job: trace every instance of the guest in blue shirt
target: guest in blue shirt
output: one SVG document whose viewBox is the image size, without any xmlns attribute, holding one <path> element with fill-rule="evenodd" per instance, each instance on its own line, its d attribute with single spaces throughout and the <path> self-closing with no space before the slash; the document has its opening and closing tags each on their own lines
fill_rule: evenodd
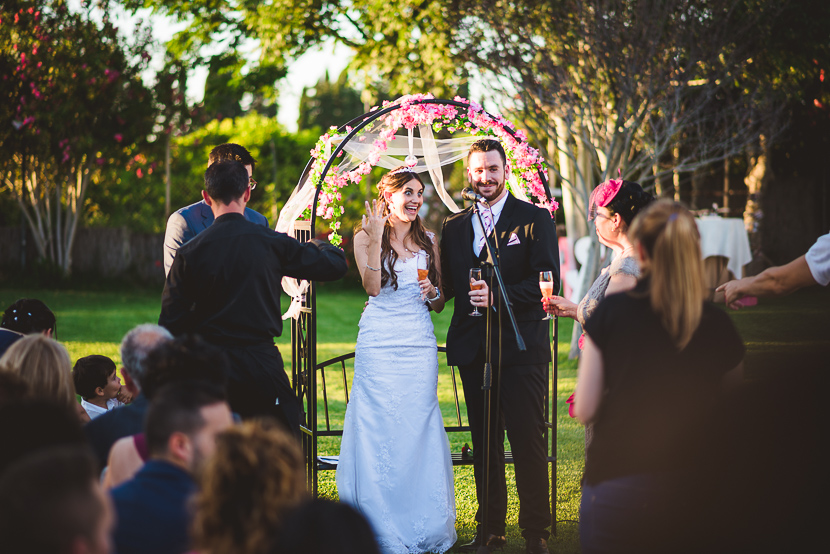
<svg viewBox="0 0 830 554">
<path fill-rule="evenodd" d="M 214 220 L 214 215 L 210 206 L 206 203 L 207 191 L 202 191 L 203 200 L 182 208 L 171 214 L 168 220 L 164 241 L 164 267 L 166 276 L 169 272 L 178 249 L 210 226 Z M 218 161 L 236 160 L 240 162 L 247 169 L 251 191 L 258 185 L 252 176 L 256 163 L 249 151 L 240 145 L 232 143 L 227 143 L 215 147 L 210 151 L 208 166 Z M 245 219 L 268 228 L 268 222 L 266 217 L 251 209 L 246 207 L 244 213 Z"/>
<path fill-rule="evenodd" d="M 180 554 L 192 548 L 189 534 L 192 518 L 189 508 L 189 500 L 196 491 L 195 477 L 215 450 L 215 439 L 218 434 L 232 425 L 233 419 L 222 388 L 210 382 L 192 380 L 176 382 L 165 386 L 154 395 L 148 411 L 145 430 L 150 459 L 133 478 L 111 492 L 118 520 L 113 540 L 118 554 Z"/>
</svg>

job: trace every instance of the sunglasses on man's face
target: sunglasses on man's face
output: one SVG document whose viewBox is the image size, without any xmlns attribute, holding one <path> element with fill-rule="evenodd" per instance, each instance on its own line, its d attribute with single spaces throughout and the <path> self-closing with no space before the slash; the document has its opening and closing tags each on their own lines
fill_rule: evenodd
<svg viewBox="0 0 830 554">
<path fill-rule="evenodd" d="M 252 178 L 254 177 L 249 177 L 249 185 L 252 191 L 253 190 L 256 188 L 257 184 L 257 182 Z"/>
</svg>

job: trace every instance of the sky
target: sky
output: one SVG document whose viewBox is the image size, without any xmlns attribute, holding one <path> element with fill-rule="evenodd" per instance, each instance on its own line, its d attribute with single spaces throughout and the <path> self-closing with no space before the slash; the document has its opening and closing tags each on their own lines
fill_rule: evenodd
<svg viewBox="0 0 830 554">
<path fill-rule="evenodd" d="M 299 102 L 303 87 L 314 86 L 327 70 L 331 78 L 336 78 L 347 65 L 351 57 L 351 52 L 347 47 L 330 43 L 308 52 L 289 65 L 287 76 L 278 82 L 279 95 L 277 120 L 289 131 L 296 131 L 298 116 Z M 171 39 L 175 33 L 185 28 L 185 24 L 176 22 L 171 18 L 152 14 L 149 9 L 140 9 L 135 16 L 127 13 L 118 5 L 114 17 L 119 27 L 124 30 L 133 29 L 138 20 L 149 22 L 157 45 L 146 78 L 151 79 L 153 74 L 162 66 L 165 43 Z M 191 69 L 188 78 L 188 99 L 195 103 L 201 102 L 204 92 L 204 86 L 208 71 L 204 66 Z M 70 7 L 77 10 L 80 6 L 80 0 L 69 0 Z M 207 51 L 207 56 L 218 52 L 218 48 L 215 52 Z"/>
</svg>

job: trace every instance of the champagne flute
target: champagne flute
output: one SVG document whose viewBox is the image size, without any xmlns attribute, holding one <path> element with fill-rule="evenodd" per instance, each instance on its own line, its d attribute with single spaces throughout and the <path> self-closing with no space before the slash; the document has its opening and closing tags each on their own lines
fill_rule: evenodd
<svg viewBox="0 0 830 554">
<path fill-rule="evenodd" d="M 417 254 L 417 265 L 418 281 L 422 281 L 428 278 L 429 262 L 429 254 L 422 251 Z M 425 299 L 422 295 L 422 300 L 426 300 Z"/>
<path fill-rule="evenodd" d="M 544 298 L 550 298 L 553 294 L 553 282 L 554 280 L 552 271 L 542 271 L 539 275 L 540 290 Z M 543 320 L 549 320 L 553 319 L 550 314 L 546 314 Z"/>
<path fill-rule="evenodd" d="M 471 290 L 479 290 L 483 288 L 483 285 L 472 284 L 476 281 L 481 281 L 481 268 L 472 268 L 469 272 Z M 484 315 L 478 311 L 478 307 L 474 306 L 474 311 L 468 314 L 469 316 L 478 317 Z"/>
</svg>

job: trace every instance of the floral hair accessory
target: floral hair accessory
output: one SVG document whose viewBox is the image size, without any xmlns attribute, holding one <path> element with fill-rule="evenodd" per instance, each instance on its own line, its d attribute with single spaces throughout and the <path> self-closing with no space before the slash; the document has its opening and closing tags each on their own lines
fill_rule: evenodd
<svg viewBox="0 0 830 554">
<path fill-rule="evenodd" d="M 589 209 L 588 217 L 589 221 L 595 219 L 597 208 L 607 206 L 615 198 L 623 184 L 623 179 L 613 179 L 605 182 L 596 187 L 592 192 L 588 203 Z"/>
<path fill-rule="evenodd" d="M 392 176 L 403 173 L 415 173 L 414 169 L 412 167 L 408 166 L 404 166 L 399 168 L 398 168 L 390 172 L 389 173 L 388 175 Z"/>
</svg>

